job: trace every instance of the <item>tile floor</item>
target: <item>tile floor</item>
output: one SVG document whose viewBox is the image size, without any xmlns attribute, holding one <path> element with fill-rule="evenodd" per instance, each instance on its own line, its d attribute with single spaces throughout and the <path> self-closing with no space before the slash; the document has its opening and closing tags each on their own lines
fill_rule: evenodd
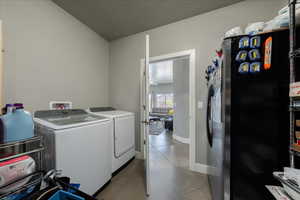
<svg viewBox="0 0 300 200">
<path fill-rule="evenodd" d="M 164 131 L 159 135 L 150 135 L 150 142 L 151 148 L 158 151 L 163 156 L 176 167 L 183 167 L 181 168 L 189 169 L 189 145 L 177 141 L 172 138 L 172 132 Z"/>
<path fill-rule="evenodd" d="M 106 187 L 98 196 L 98 200 L 211 200 L 210 190 L 208 184 L 207 176 L 202 174 L 196 173 L 188 170 L 188 145 L 182 144 L 173 140 L 170 134 L 166 133 L 157 136 L 156 135 L 150 136 L 150 151 L 151 185 L 151 194 L 148 198 L 145 194 L 144 161 L 136 159 L 117 175 L 112 180 L 111 184 Z"/>
</svg>

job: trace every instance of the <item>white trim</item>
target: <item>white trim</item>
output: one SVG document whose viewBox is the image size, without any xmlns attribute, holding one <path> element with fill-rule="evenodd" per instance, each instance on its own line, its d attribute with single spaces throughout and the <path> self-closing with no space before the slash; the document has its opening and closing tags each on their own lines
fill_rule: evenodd
<svg viewBox="0 0 300 200">
<path fill-rule="evenodd" d="M 143 96 L 144 90 L 144 83 L 143 78 L 144 80 L 145 63 L 145 59 L 141 59 L 140 77 L 140 122 L 139 120 L 140 126 L 140 151 L 142 154 L 142 158 L 145 158 L 144 140 L 144 126 L 143 126 L 142 122 L 144 119 L 144 113 L 143 109 L 144 95 Z"/>
<path fill-rule="evenodd" d="M 192 50 L 186 50 L 178 52 L 167 54 L 162 55 L 153 57 L 150 57 L 150 63 L 153 62 L 158 62 L 166 60 L 174 59 L 187 56 L 191 56 L 194 52 L 195 54 L 195 49 L 190 49 Z"/>
<path fill-rule="evenodd" d="M 196 62 L 195 58 L 196 54 L 196 50 L 194 49 L 190 49 L 192 50 L 187 50 L 169 54 L 153 57 L 150 58 L 150 62 L 157 62 L 161 61 L 166 60 L 188 56 L 190 61 L 189 66 L 190 67 L 189 74 L 189 107 L 189 113 L 190 117 L 189 124 L 190 135 L 189 156 L 189 161 L 190 161 L 189 165 L 191 170 L 194 165 L 196 165 L 196 143 L 195 145 L 196 137 Z M 140 81 L 141 91 L 141 97 L 142 95 L 142 80 L 143 76 L 142 69 L 144 69 L 145 59 L 141 59 L 141 78 L 140 76 L 141 82 Z M 142 131 L 141 134 L 141 148 L 143 148 L 144 136 Z M 142 153 L 145 149 L 141 149 Z"/>
<path fill-rule="evenodd" d="M 209 174 L 213 174 L 213 170 L 211 166 L 210 168 L 210 166 L 198 163 L 195 163 L 191 168 L 191 170 L 196 172 L 209 175 Z"/>
<path fill-rule="evenodd" d="M 190 169 L 196 162 L 196 142 L 195 144 L 196 138 L 196 65 L 196 60 L 195 56 L 196 52 L 195 49 L 189 51 L 190 59 L 190 68 L 189 73 L 190 71 L 189 80 L 189 97 L 190 95 L 189 104 L 189 116 L 190 114 L 189 126 L 190 134 L 189 132 L 190 139 L 189 154 L 190 154 L 189 158 L 190 164 Z"/>
<path fill-rule="evenodd" d="M 182 143 L 186 144 L 190 144 L 190 138 L 184 138 L 173 134 L 172 138 L 173 136 L 173 140 L 174 139 Z"/>
<path fill-rule="evenodd" d="M 135 158 L 138 159 L 144 160 L 144 157 L 142 152 L 138 151 L 136 151 L 135 154 Z"/>
<path fill-rule="evenodd" d="M 145 149 L 146 154 L 145 158 L 146 162 L 145 161 L 146 169 L 146 194 L 149 196 L 151 192 L 151 190 L 150 183 L 151 185 L 150 178 L 150 165 L 149 148 L 149 106 L 148 108 L 149 102 L 149 98 L 148 96 L 149 92 L 149 88 L 150 82 L 149 77 L 150 53 L 150 36 L 148 35 L 146 35 L 146 49 L 145 64 L 145 79 L 146 83 L 145 84 L 145 104 L 143 105 L 146 105 L 144 110 L 145 114 L 145 118 L 144 120 L 148 122 L 148 124 L 145 124 L 145 134 L 146 140 L 145 144 L 146 150 Z"/>
</svg>

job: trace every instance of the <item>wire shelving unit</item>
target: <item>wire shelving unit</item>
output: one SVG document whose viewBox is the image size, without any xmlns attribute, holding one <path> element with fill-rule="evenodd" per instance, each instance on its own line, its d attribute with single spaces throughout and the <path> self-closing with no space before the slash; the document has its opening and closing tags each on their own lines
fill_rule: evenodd
<svg viewBox="0 0 300 200">
<path fill-rule="evenodd" d="M 35 160 L 36 164 L 36 168 L 34 172 L 18 179 L 0 186 L 0 190 L 5 189 L 6 191 L 8 187 L 13 186 L 25 180 L 30 180 L 25 184 L 20 184 L 21 186 L 15 188 L 5 193 L 0 193 L 0 199 L 4 199 L 9 196 L 31 189 L 37 186 L 42 182 L 44 173 L 42 172 L 43 166 L 43 153 L 44 149 L 42 141 L 42 137 L 38 136 L 29 139 L 15 142 L 0 144 L 0 162 L 4 162 L 22 156 L 26 156 L 26 155 L 30 156 Z"/>
<path fill-rule="evenodd" d="M 297 0 L 289 0 L 289 27 L 290 35 L 289 33 L 290 41 L 290 51 L 289 55 L 290 69 L 290 84 L 294 84 L 296 80 L 295 76 L 296 72 L 295 68 L 296 63 L 296 59 L 300 57 L 300 49 L 297 49 L 297 42 L 296 37 L 297 39 L 296 22 L 296 8 Z M 299 112 L 300 110 L 300 98 L 298 97 L 292 97 L 291 95 L 290 100 L 290 134 L 289 132 L 290 140 L 290 166 L 295 169 L 295 156 L 300 156 L 300 151 L 294 148 L 295 142 L 296 144 L 295 135 L 295 112 Z"/>
</svg>

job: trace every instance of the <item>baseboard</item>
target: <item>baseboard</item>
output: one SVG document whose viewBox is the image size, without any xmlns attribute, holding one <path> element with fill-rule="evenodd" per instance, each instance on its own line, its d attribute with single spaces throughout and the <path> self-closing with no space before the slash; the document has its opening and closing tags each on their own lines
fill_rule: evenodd
<svg viewBox="0 0 300 200">
<path fill-rule="evenodd" d="M 142 159 L 143 161 L 144 158 L 143 153 L 138 151 L 136 151 L 136 156 L 135 154 L 136 159 Z"/>
<path fill-rule="evenodd" d="M 122 166 L 118 169 L 112 173 L 112 177 L 114 177 L 115 176 L 128 166 L 135 158 L 134 156 L 133 158 L 132 158 L 128 161 Z"/>
<path fill-rule="evenodd" d="M 213 174 L 213 168 L 207 165 L 202 164 L 198 163 L 195 163 L 192 167 L 191 165 L 191 170 L 197 172 L 204 174 Z"/>
<path fill-rule="evenodd" d="M 96 191 L 92 196 L 96 198 L 100 192 L 102 192 L 105 188 L 109 186 L 111 182 L 111 178 L 110 180 L 106 182 L 103 186 Z"/>
<path fill-rule="evenodd" d="M 190 138 L 184 138 L 173 134 L 173 139 L 174 139 L 182 143 L 186 144 L 190 144 Z"/>
</svg>

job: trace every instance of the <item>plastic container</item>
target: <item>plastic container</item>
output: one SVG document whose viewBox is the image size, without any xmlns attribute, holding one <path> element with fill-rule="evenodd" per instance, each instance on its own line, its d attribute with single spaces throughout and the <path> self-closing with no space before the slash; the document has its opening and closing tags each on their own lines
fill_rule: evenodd
<svg viewBox="0 0 300 200">
<path fill-rule="evenodd" d="M 284 28 L 284 27 L 288 27 L 289 25 L 289 15 L 288 13 L 286 14 L 280 15 L 275 17 L 274 20 L 275 27 Z"/>
<path fill-rule="evenodd" d="M 273 19 L 265 23 L 265 26 L 263 32 L 268 32 L 279 28 L 280 27 L 276 27 L 275 20 Z"/>
<path fill-rule="evenodd" d="M 289 6 L 286 6 L 284 7 L 278 11 L 278 15 L 281 15 L 289 12 Z M 296 9 L 300 9 L 300 4 L 299 6 L 300 1 L 298 0 L 297 0 L 296 7 L 295 5 Z"/>
<path fill-rule="evenodd" d="M 85 199 L 76 195 L 72 194 L 71 193 L 60 190 L 61 191 L 57 191 L 51 198 L 48 199 L 51 200 L 85 200 Z"/>
<path fill-rule="evenodd" d="M 244 34 L 241 27 L 235 27 L 229 30 L 225 33 L 225 38 L 236 36 L 243 35 Z"/>
<path fill-rule="evenodd" d="M 263 22 L 256 22 L 254 23 L 248 24 L 248 25 L 245 30 L 245 33 L 248 35 L 253 35 L 263 32 L 265 25 L 265 23 Z"/>
<path fill-rule="evenodd" d="M 3 108 L 2 112 L 3 110 L 3 114 L 5 114 L 11 112 L 12 112 L 14 107 L 13 104 L 6 104 L 5 108 Z"/>
<path fill-rule="evenodd" d="M 289 11 L 285 11 L 287 12 L 280 12 L 280 15 L 276 16 L 275 18 L 265 24 L 264 31 L 270 31 L 282 28 L 288 28 L 289 26 Z M 298 7 L 297 6 L 295 15 L 296 19 L 296 24 L 299 25 L 300 23 L 300 7 Z"/>
<path fill-rule="evenodd" d="M 79 190 L 80 186 L 80 184 L 76 183 L 71 183 L 70 185 L 76 189 Z M 75 193 L 76 191 L 72 189 L 69 189 L 68 192 L 71 193 Z"/>
<path fill-rule="evenodd" d="M 14 104 L 14 108 L 12 110 L 11 107 L 7 108 L 7 113 L 4 115 L 0 117 L 0 127 L 1 133 L 0 131 L 1 136 L 0 137 L 3 143 L 12 142 L 26 139 L 30 138 L 34 136 L 34 123 L 31 114 L 23 109 L 23 105 L 21 104 Z"/>
</svg>

